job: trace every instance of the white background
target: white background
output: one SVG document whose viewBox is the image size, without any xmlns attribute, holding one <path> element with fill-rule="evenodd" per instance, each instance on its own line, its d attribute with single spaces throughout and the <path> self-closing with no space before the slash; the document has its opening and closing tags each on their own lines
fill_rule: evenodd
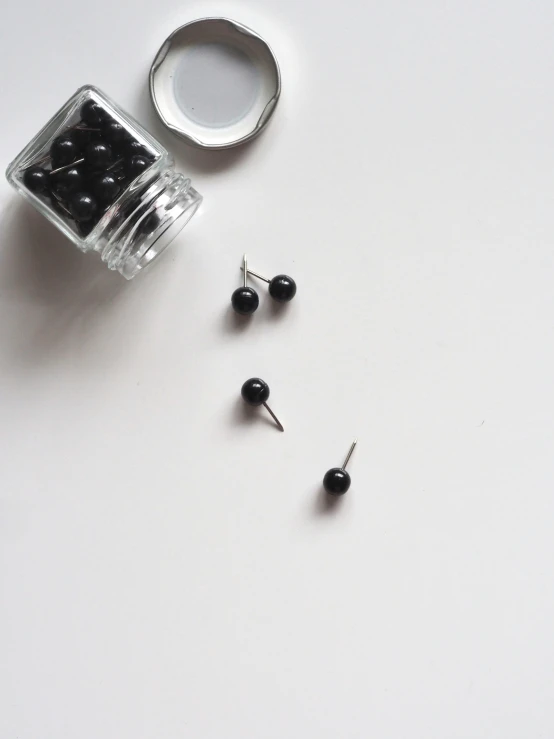
<svg viewBox="0 0 554 739">
<path fill-rule="evenodd" d="M 28 0 L 3 6 L 1 27 L 2 161 L 6 166 L 56 109 L 83 83 L 97 84 L 159 137 L 206 198 L 201 211 L 152 270 L 128 284 L 92 255 L 83 256 L 3 183 L 0 258 L 0 739 L 550 739 L 554 734 L 554 350 L 554 7 L 550 0 L 333 2 L 319 0 L 94 2 Z M 158 124 L 146 91 L 149 64 L 165 37 L 182 22 L 221 13 L 253 27 L 271 43 L 282 66 L 283 96 L 268 130 L 253 145 L 228 153 L 201 153 L 188 148 Z M 261 284 L 261 308 L 247 326 L 238 323 L 228 307 L 245 250 L 253 267 L 267 274 L 291 273 L 300 289 L 287 311 L 275 312 Z M 244 415 L 238 391 L 253 374 L 266 378 L 287 433 L 279 434 L 262 411 Z M 353 487 L 338 507 L 327 508 L 319 483 L 327 468 L 339 465 L 355 436 L 360 441 L 350 466 Z"/>
</svg>

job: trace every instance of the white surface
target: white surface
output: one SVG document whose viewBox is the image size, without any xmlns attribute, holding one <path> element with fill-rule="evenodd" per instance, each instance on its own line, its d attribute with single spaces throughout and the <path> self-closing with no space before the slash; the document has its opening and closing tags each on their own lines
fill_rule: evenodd
<svg viewBox="0 0 554 739">
<path fill-rule="evenodd" d="M 550 739 L 554 734 L 553 554 L 554 272 L 554 10 L 551 2 L 399 2 L 180 2 L 79 5 L 36 0 L 4 7 L 2 33 L 2 160 L 6 165 L 58 106 L 81 84 L 92 81 L 111 95 L 170 146 L 205 198 L 205 205 L 156 268 L 129 284 L 77 251 L 3 184 L 0 271 L 1 431 L 0 544 L 0 739 L 306 739 Z M 158 126 L 148 98 L 147 75 L 151 59 L 170 30 L 194 17 L 223 13 L 253 27 L 273 45 L 283 71 L 283 96 L 269 129 L 250 147 L 228 153 L 193 152 Z M 247 328 L 239 329 L 228 309 L 244 249 L 263 273 L 289 272 L 298 280 L 298 296 L 285 314 L 275 314 L 261 285 L 262 307 Z M 266 378 L 287 433 L 278 433 L 261 414 L 245 421 L 238 398 L 241 383 L 252 374 Z M 340 463 L 354 435 L 360 442 L 351 463 L 352 487 L 340 508 L 329 512 L 321 506 L 319 482 L 327 468 Z"/>
</svg>

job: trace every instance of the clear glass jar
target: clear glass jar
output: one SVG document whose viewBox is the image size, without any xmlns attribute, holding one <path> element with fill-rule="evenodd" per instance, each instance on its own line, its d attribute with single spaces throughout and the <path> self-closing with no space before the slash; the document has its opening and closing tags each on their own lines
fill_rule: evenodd
<svg viewBox="0 0 554 739">
<path fill-rule="evenodd" d="M 173 158 L 148 132 L 98 89 L 92 86 L 84 86 L 78 90 L 33 139 L 8 167 L 6 174 L 9 183 L 52 222 L 81 250 L 98 252 L 109 268 L 118 271 L 127 279 L 131 279 L 164 250 L 197 210 L 202 198 L 183 175 L 175 172 Z"/>
</svg>

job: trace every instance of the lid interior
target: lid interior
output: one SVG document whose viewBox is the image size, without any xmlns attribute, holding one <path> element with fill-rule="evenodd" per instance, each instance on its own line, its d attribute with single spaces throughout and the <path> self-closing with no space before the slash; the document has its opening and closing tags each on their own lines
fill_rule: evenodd
<svg viewBox="0 0 554 739">
<path fill-rule="evenodd" d="M 207 148 L 225 148 L 237 145 L 256 136 L 269 120 L 280 94 L 280 75 L 276 60 L 271 50 L 264 40 L 248 28 L 228 19 L 212 18 L 192 22 L 176 30 L 166 41 L 158 53 L 151 70 L 150 85 L 153 102 L 160 117 L 169 128 L 195 145 Z"/>
</svg>

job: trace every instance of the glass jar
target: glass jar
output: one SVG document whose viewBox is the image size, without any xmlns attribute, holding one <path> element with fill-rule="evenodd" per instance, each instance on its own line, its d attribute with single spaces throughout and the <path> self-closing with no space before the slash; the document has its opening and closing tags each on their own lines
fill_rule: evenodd
<svg viewBox="0 0 554 739">
<path fill-rule="evenodd" d="M 81 250 L 98 252 L 109 268 L 118 271 L 127 279 L 131 279 L 162 252 L 195 213 L 203 198 L 183 175 L 175 172 L 173 158 L 148 132 L 94 86 L 84 86 L 78 90 L 33 139 L 7 168 L 6 176 L 11 185 L 53 223 Z"/>
</svg>

